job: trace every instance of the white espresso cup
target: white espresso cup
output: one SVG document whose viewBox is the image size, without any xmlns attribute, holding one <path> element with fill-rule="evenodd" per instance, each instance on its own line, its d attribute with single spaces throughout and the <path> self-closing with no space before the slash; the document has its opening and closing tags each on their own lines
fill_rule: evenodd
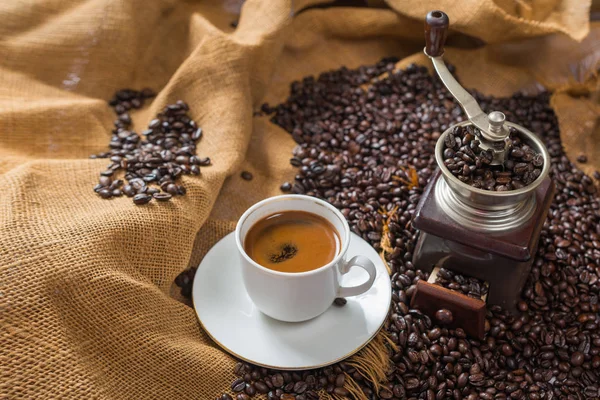
<svg viewBox="0 0 600 400">
<path fill-rule="evenodd" d="M 363 256 L 356 256 L 347 261 L 346 256 L 350 240 L 350 230 L 347 222 L 341 212 L 327 202 L 312 197 L 301 195 L 282 195 L 263 200 L 247 210 L 238 221 L 235 234 L 236 242 L 241 258 L 241 270 L 245 287 L 249 296 L 258 309 L 265 314 L 275 319 L 290 322 L 304 321 L 315 317 L 326 311 L 337 297 L 347 297 L 359 295 L 370 289 L 376 277 L 376 269 L 372 261 Z M 254 224 L 268 216 L 284 211 L 304 211 L 324 218 L 332 224 L 340 238 L 341 246 L 339 253 L 327 264 L 305 272 L 291 273 L 277 271 L 261 266 L 249 257 L 244 248 L 246 235 Z M 353 267 L 360 267 L 367 272 L 368 278 L 364 283 L 350 287 L 340 286 L 341 277 Z"/>
</svg>

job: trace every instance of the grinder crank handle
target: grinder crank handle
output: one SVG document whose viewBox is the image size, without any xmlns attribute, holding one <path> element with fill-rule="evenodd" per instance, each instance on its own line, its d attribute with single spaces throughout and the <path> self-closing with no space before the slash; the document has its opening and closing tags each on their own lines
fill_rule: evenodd
<svg viewBox="0 0 600 400">
<path fill-rule="evenodd" d="M 460 85 L 449 71 L 443 60 L 444 46 L 448 34 L 449 20 L 449 16 L 440 10 L 429 11 L 425 19 L 425 35 L 426 45 L 424 51 L 426 55 L 430 58 L 440 78 L 446 87 L 459 103 L 470 121 L 483 132 L 488 133 L 489 127 L 488 117 L 482 110 L 475 99 Z"/>
<path fill-rule="evenodd" d="M 425 54 L 431 57 L 441 57 L 444 52 L 444 45 L 447 37 L 449 24 L 449 17 L 444 12 L 435 10 L 428 13 L 425 20 L 425 39 L 426 41 Z"/>
</svg>

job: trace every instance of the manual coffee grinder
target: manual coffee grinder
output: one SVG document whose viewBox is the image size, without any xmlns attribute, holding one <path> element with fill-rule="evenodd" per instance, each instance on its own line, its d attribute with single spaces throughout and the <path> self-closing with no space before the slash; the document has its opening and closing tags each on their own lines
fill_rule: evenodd
<svg viewBox="0 0 600 400">
<path fill-rule="evenodd" d="M 432 11 L 427 15 L 425 23 L 426 55 L 430 58 L 439 77 L 464 110 L 468 120 L 450 127 L 438 139 L 435 150 L 435 158 L 438 165 L 438 170 L 425 189 L 414 216 L 413 224 L 421 232 L 414 251 L 413 262 L 416 268 L 436 273 L 439 268 L 445 268 L 461 274 L 484 280 L 489 286 L 486 303 L 499 305 L 511 311 L 516 311 L 516 306 L 534 259 L 540 233 L 553 196 L 554 185 L 548 176 L 550 163 L 548 151 L 538 137 L 523 126 L 506 121 L 502 111 L 483 112 L 476 101 L 455 79 L 447 68 L 442 57 L 449 23 L 448 15 L 440 11 Z M 509 134 L 511 129 L 524 143 L 543 156 L 543 166 L 541 174 L 530 184 L 517 190 L 493 191 L 476 188 L 458 179 L 445 165 L 443 157 L 445 139 L 456 126 L 472 126 L 483 150 L 491 149 L 494 155 L 490 165 L 502 165 L 510 149 Z M 438 309 L 450 312 L 449 323 L 454 319 L 455 325 L 475 324 L 474 317 L 479 325 L 477 336 L 482 336 L 484 306 L 472 304 L 461 298 L 462 294 L 437 286 L 425 287 L 429 283 L 423 282 L 413 299 L 430 313 L 435 315 Z"/>
</svg>

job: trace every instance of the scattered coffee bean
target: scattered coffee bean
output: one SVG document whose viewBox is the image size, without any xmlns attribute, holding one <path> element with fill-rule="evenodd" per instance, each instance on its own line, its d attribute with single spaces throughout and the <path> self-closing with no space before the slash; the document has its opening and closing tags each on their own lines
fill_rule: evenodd
<svg viewBox="0 0 600 400">
<path fill-rule="evenodd" d="M 243 171 L 240 176 L 241 176 L 242 179 L 249 181 L 253 179 L 253 174 L 247 171 Z"/>
<path fill-rule="evenodd" d="M 158 201 L 167 201 L 171 199 L 172 197 L 173 196 L 169 193 L 154 193 L 152 197 Z"/>
<path fill-rule="evenodd" d="M 99 184 L 104 187 L 108 187 L 112 183 L 112 179 L 109 177 L 105 176 L 101 176 L 99 180 Z"/>
<path fill-rule="evenodd" d="M 337 306 L 344 306 L 347 302 L 348 301 L 344 298 L 337 298 L 334 300 L 334 304 Z"/>
<path fill-rule="evenodd" d="M 198 162 L 200 166 L 210 166 L 211 164 L 211 159 L 209 157 L 206 157 L 199 159 Z"/>
<path fill-rule="evenodd" d="M 231 385 L 231 390 L 233 390 L 235 392 L 240 392 L 244 390 L 246 385 L 245 380 L 241 378 L 237 378 Z"/>
<path fill-rule="evenodd" d="M 284 192 L 288 192 L 292 189 L 292 185 L 288 182 L 286 182 L 281 185 L 280 190 Z"/>
<path fill-rule="evenodd" d="M 139 193 L 141 194 L 136 194 L 133 198 L 133 202 L 137 205 L 147 204 L 148 203 L 152 200 L 152 196 L 144 193 Z"/>
<path fill-rule="evenodd" d="M 109 146 L 110 151 L 91 156 L 91 158 L 109 158 L 112 164 L 100 174 L 99 183 L 102 187 L 111 186 L 112 177 L 119 170 L 124 170 L 127 183 L 121 190 L 119 187 L 122 181 L 115 187 L 109 187 L 113 195 L 106 197 L 106 192 L 100 193 L 100 189 L 94 188 L 101 196 L 107 198 L 124 194 L 130 197 L 144 193 L 151 195 L 160 193 L 161 189 L 171 195 L 183 195 L 187 192 L 184 186 L 174 184 L 180 176 L 186 174 L 200 175 L 200 165 L 210 165 L 210 158 L 199 159 L 196 155 L 196 142 L 202 137 L 202 129 L 188 116 L 189 106 L 181 100 L 167 106 L 148 124 L 148 129 L 142 132 L 142 137 L 130 129 L 131 119 L 127 110 L 141 108 L 145 100 L 156 95 L 150 88 L 139 91 L 125 89 L 117 92 L 109 102 L 118 116 Z M 161 196 L 157 199 L 168 201 L 172 196 Z M 147 186 L 153 183 L 162 189 Z M 134 204 L 146 204 L 140 200 Z"/>
<path fill-rule="evenodd" d="M 105 188 L 100 190 L 99 189 L 98 193 L 101 197 L 106 199 L 111 198 L 113 194 L 112 193 L 109 189 Z"/>
</svg>

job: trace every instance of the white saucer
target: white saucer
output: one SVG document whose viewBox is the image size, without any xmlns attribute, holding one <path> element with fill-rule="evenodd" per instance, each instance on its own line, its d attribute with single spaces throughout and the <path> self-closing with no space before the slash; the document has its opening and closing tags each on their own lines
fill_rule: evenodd
<svg viewBox="0 0 600 400">
<path fill-rule="evenodd" d="M 218 242 L 206 255 L 199 266 L 195 276 L 192 296 L 195 309 L 201 324 L 209 336 L 225 350 L 238 358 L 259 366 L 283 370 L 311 369 L 332 364 L 348 357 L 362 348 L 378 333 L 386 318 L 391 302 L 391 284 L 386 268 L 375 250 L 366 241 L 352 233 L 347 259 L 357 255 L 367 256 L 376 264 L 377 276 L 372 288 L 364 294 L 348 298 L 347 304 L 342 307 L 332 306 L 323 314 L 309 321 L 294 323 L 281 322 L 262 314 L 254 305 L 245 290 L 240 270 L 240 259 L 233 232 Z M 351 286 L 364 282 L 368 276 L 361 268 L 354 268 L 344 276 L 342 283 L 346 286 Z"/>
</svg>

